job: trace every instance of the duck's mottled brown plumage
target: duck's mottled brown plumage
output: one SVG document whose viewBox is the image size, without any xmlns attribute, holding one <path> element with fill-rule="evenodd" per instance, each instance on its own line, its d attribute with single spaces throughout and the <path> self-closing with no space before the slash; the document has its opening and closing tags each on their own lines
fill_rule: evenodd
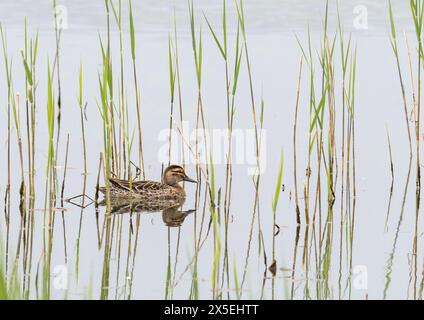
<svg viewBox="0 0 424 320">
<path fill-rule="evenodd" d="M 151 201 L 176 200 L 181 200 L 185 199 L 185 191 L 180 185 L 171 186 L 163 183 L 152 181 L 133 181 L 131 185 L 128 180 L 110 179 L 110 194 L 112 198 L 131 198 L 141 200 L 143 199 Z M 105 194 L 107 188 L 103 187 L 99 190 Z"/>
</svg>

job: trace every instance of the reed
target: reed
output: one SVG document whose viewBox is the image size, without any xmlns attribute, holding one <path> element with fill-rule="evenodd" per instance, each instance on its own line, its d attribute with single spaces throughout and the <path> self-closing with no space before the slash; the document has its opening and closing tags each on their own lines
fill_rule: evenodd
<svg viewBox="0 0 424 320">
<path fill-rule="evenodd" d="M 67 136 L 65 152 L 64 169 L 61 187 L 60 196 L 61 213 L 62 222 L 63 238 L 64 249 L 65 263 L 69 262 L 68 261 L 67 239 L 66 236 L 66 226 L 64 208 L 64 200 L 65 186 L 68 168 L 69 143 L 69 134 L 68 132 Z M 66 293 L 67 295 L 67 290 Z"/>
<path fill-rule="evenodd" d="M 401 90 L 403 102 L 403 107 L 405 119 L 409 148 L 409 155 L 410 163 L 412 160 L 412 142 L 409 123 L 408 118 L 408 111 L 406 94 L 404 82 L 401 67 L 399 55 L 399 51 L 397 38 L 397 34 L 394 19 L 392 8 L 391 1 L 389 0 L 389 7 L 390 29 L 390 41 L 395 58 L 399 79 Z"/>
<path fill-rule="evenodd" d="M 409 3 L 415 37 L 414 45 L 417 47 L 411 50 L 407 36 L 405 35 L 405 39 L 408 58 L 409 73 L 411 84 L 411 97 L 408 96 L 407 87 L 405 83 L 400 56 L 400 48 L 398 41 L 394 15 L 391 1 L 389 0 L 388 4 L 390 24 L 390 41 L 396 64 L 403 103 L 409 147 L 409 154 L 408 171 L 403 196 L 400 216 L 398 222 L 398 228 L 394 240 L 392 253 L 388 260 L 388 272 L 386 276 L 386 285 L 384 291 L 385 298 L 389 287 L 391 278 L 391 266 L 395 252 L 400 227 L 403 219 L 411 172 L 412 162 L 414 155 L 416 160 L 415 177 L 415 215 L 414 236 L 412 242 L 412 252 L 414 256 L 411 262 L 411 274 L 417 274 L 418 266 L 416 254 L 418 250 L 418 242 L 417 238 L 420 212 L 421 178 L 420 161 L 420 154 L 421 132 L 420 128 L 421 108 L 421 77 L 424 56 L 423 53 L 422 34 L 424 22 L 424 5 L 423 1 L 417 0 L 411 0 Z M 413 297 L 417 298 L 422 290 L 422 285 L 419 286 L 415 276 L 414 283 L 410 283 L 413 293 Z M 414 126 L 411 128 L 408 114 L 410 113 Z M 412 99 L 412 108 L 408 111 L 408 101 Z M 413 133 L 414 133 L 415 152 L 413 144 Z M 390 207 L 391 196 L 389 199 L 389 211 Z M 413 55 L 411 52 L 417 52 Z M 415 67 L 412 65 L 416 63 Z"/>
<path fill-rule="evenodd" d="M 13 98 L 12 95 L 11 70 L 12 66 L 10 61 L 8 57 L 7 42 L 6 35 L 4 30 L 2 24 L 0 24 L 0 32 L 2 40 L 2 46 L 4 59 L 4 63 L 7 85 L 7 182 L 5 194 L 5 209 L 6 231 L 6 238 L 5 261 L 5 275 L 8 271 L 9 242 L 10 228 L 10 197 L 11 175 L 11 146 L 10 142 L 11 134 L 11 103 Z"/>
<path fill-rule="evenodd" d="M 14 97 L 12 101 L 12 106 L 14 117 L 15 126 L 17 135 L 18 147 L 20 157 L 21 171 L 21 184 L 19 190 L 19 195 L 20 201 L 19 208 L 20 218 L 19 229 L 19 233 L 16 251 L 15 258 L 15 262 L 13 266 L 13 273 L 17 271 L 20 260 L 20 257 L 22 244 L 23 241 L 25 245 L 25 238 L 23 235 L 26 223 L 26 199 L 25 182 L 24 178 L 23 169 L 22 147 L 22 143 L 20 131 L 20 124 L 19 101 L 19 94 L 17 94 L 15 99 Z"/>
<path fill-rule="evenodd" d="M 168 167 L 171 163 L 172 153 L 172 138 L 173 128 L 174 106 L 175 93 L 176 73 L 176 54 L 174 49 L 173 49 L 171 37 L 172 36 L 168 35 L 168 52 L 169 74 L 170 96 L 170 108 L 169 131 L 169 138 L 168 142 L 169 146 L 168 153 Z"/>
<path fill-rule="evenodd" d="M 351 166 L 347 173 L 347 179 L 350 179 L 349 187 L 353 189 L 352 198 L 351 197 L 353 203 L 348 202 L 348 207 L 349 209 L 347 222 L 348 245 L 348 249 L 350 253 L 349 260 L 349 270 L 352 270 L 352 262 L 354 230 L 355 226 L 356 198 L 356 173 L 355 140 L 355 108 L 356 104 L 355 101 L 356 93 L 355 95 L 357 62 L 357 48 L 355 47 L 350 54 L 351 55 L 350 62 L 350 66 L 347 98 L 348 104 L 349 124 L 348 147 L 350 152 L 348 152 L 347 164 L 351 164 Z M 349 188 L 348 193 L 352 192 Z"/>
<path fill-rule="evenodd" d="M 47 137 L 47 147 L 48 145 L 45 179 L 44 213 L 43 220 L 43 226 L 44 230 L 43 235 L 43 255 L 41 275 L 41 299 L 49 299 L 50 295 L 50 275 L 51 257 L 53 242 L 54 218 L 55 213 L 56 191 L 56 168 L 54 139 L 55 129 L 55 115 L 56 113 L 54 100 L 55 101 L 53 89 L 51 68 L 50 61 L 47 59 L 47 81 L 46 120 L 48 136 Z M 37 270 L 38 275 L 39 270 Z"/>
<path fill-rule="evenodd" d="M 20 103 L 19 94 L 16 94 L 16 99 L 12 99 L 12 104 L 13 116 L 15 125 L 18 144 L 19 155 L 20 165 L 21 176 L 20 195 L 20 203 L 21 209 L 24 213 L 26 208 L 24 208 L 26 200 L 26 188 L 24 170 L 23 150 L 22 143 L 21 125 L 20 108 Z M 13 92 L 13 86 L 12 89 Z"/>
<path fill-rule="evenodd" d="M 420 140 L 421 133 L 420 126 L 421 104 L 421 75 L 422 63 L 424 56 L 422 40 L 422 32 L 424 24 L 424 5 L 423 1 L 417 0 L 410 0 L 410 9 L 414 25 L 417 47 L 417 62 L 416 71 L 417 87 L 415 87 L 410 51 L 408 47 L 411 78 L 411 85 L 413 89 L 413 112 L 415 128 L 416 178 L 415 207 L 415 219 L 414 236 L 412 246 L 412 251 L 414 255 L 412 264 L 415 275 L 418 268 L 417 256 L 418 254 L 418 241 L 420 206 L 421 184 L 420 148 Z M 413 286 L 413 296 L 415 300 L 419 294 L 417 286 L 417 278 L 415 276 Z M 423 287 L 421 283 L 420 287 L 421 293 Z"/>
<path fill-rule="evenodd" d="M 330 296 L 330 290 L 328 281 L 332 264 L 334 228 L 333 226 L 334 216 L 335 188 L 335 159 L 336 153 L 335 138 L 336 132 L 335 130 L 336 116 L 335 86 L 334 49 L 337 35 L 334 35 L 334 40 L 330 39 L 328 32 L 328 2 L 327 0 L 324 22 L 324 31 L 319 58 L 321 69 L 321 91 L 322 97 L 326 96 L 322 106 L 320 117 L 320 124 L 318 134 L 317 152 L 324 161 L 324 168 L 326 180 L 325 184 L 327 188 L 327 214 L 326 221 L 323 232 L 321 236 L 323 240 L 322 265 L 320 269 L 320 274 L 324 279 L 320 285 L 320 294 L 324 298 Z M 319 170 L 317 184 L 317 199 L 320 195 L 322 189 L 320 172 Z M 325 155 L 324 143 L 324 132 L 327 131 L 327 155 Z M 308 259 L 307 251 L 304 249 L 304 262 Z M 321 160 L 318 160 L 318 168 L 320 168 Z M 327 119 L 327 126 L 324 128 L 325 122 Z M 324 114 L 328 110 L 326 119 Z M 308 236 L 307 232 L 305 236 L 305 241 Z"/>
<path fill-rule="evenodd" d="M 176 247 L 174 258 L 174 260 L 172 282 L 171 294 L 170 295 L 171 299 L 174 299 L 174 290 L 176 282 L 177 267 L 178 263 L 178 259 L 180 251 L 181 232 L 181 226 L 178 227 L 178 231 Z"/>
<path fill-rule="evenodd" d="M 226 277 L 227 291 L 229 292 L 229 286 L 230 277 L 228 251 L 228 240 L 229 220 L 231 200 L 232 172 L 232 152 L 233 146 L 232 139 L 233 123 L 235 111 L 235 97 L 237 89 L 238 78 L 240 69 L 242 52 L 240 41 L 240 25 L 238 24 L 235 42 L 235 52 L 234 71 L 232 77 L 233 85 L 231 86 L 229 69 L 230 70 L 227 40 L 227 8 L 226 1 L 223 0 L 222 13 L 222 40 L 220 41 L 217 33 L 204 12 L 203 15 L 217 47 L 224 61 L 225 83 L 227 114 L 228 146 L 226 158 L 225 184 L 224 199 L 224 222 L 225 226 L 224 243 L 224 250 L 223 273 L 225 272 Z M 222 279 L 222 287 L 224 283 L 224 273 Z M 229 299 L 229 294 L 227 296 Z"/>
<path fill-rule="evenodd" d="M 174 12 L 174 18 L 175 46 L 174 48 L 172 38 L 170 32 L 168 35 L 168 54 L 169 76 L 169 84 L 170 104 L 169 127 L 168 150 L 168 167 L 171 163 L 172 155 L 172 143 L 173 133 L 174 113 L 175 89 L 177 74 L 177 68 L 178 54 L 176 50 L 177 44 L 176 26 L 176 22 L 175 11 Z M 165 293 L 165 299 L 172 299 L 173 293 L 173 286 L 175 283 L 176 264 L 177 258 L 176 256 L 175 259 L 174 270 L 172 269 L 171 256 L 171 229 L 172 228 L 168 227 L 168 258 L 166 278 Z M 181 94 L 180 90 L 178 94 Z M 184 151 L 183 154 L 184 157 Z"/>
<path fill-rule="evenodd" d="M 272 232 L 272 265 L 270 266 L 270 270 L 273 276 L 272 283 L 272 299 L 275 299 L 275 290 L 274 292 L 275 284 L 275 278 L 277 266 L 276 255 L 276 236 L 278 233 L 277 228 L 278 226 L 276 221 L 277 215 L 277 209 L 281 191 L 282 187 L 283 174 L 284 162 L 284 153 L 281 149 L 280 163 L 278 172 L 276 185 L 273 199 L 272 200 L 273 223 Z"/>
<path fill-rule="evenodd" d="M 241 299 L 241 294 L 239 284 L 238 274 L 237 269 L 236 260 L 234 257 L 233 262 L 233 271 L 234 285 L 236 293 L 236 297 L 238 301 L 239 300 Z"/>
<path fill-rule="evenodd" d="M 205 138 L 206 136 L 205 118 L 203 106 L 202 93 L 202 72 L 203 52 L 202 31 L 201 26 L 198 35 L 196 32 L 196 25 L 195 20 L 194 5 L 192 0 L 188 0 L 188 6 L 190 21 L 190 31 L 195 70 L 197 85 L 197 98 L 196 121 L 195 129 L 196 139 L 195 156 L 196 154 L 196 174 L 198 183 L 196 190 L 196 208 L 198 207 L 201 190 L 200 186 L 201 178 L 201 164 L 199 142 L 199 130 L 202 130 L 204 141 L 204 159 L 209 160 L 207 142 Z M 195 299 L 198 299 L 197 259 L 198 251 L 197 241 L 195 241 L 195 248 L 194 252 L 195 260 L 193 268 L 193 277 L 192 290 L 190 296 Z M 194 220 L 194 225 L 193 229 L 194 239 L 197 239 L 197 212 L 196 210 Z M 208 166 L 206 166 L 206 179 L 209 179 Z M 207 189 L 205 189 L 205 200 L 207 195 Z"/>
<path fill-rule="evenodd" d="M 393 161 L 392 148 L 389 131 L 386 127 L 387 134 L 388 150 L 390 162 L 390 167 L 389 165 L 391 177 L 391 184 L 389 194 L 389 199 L 388 203 L 387 210 L 385 225 L 385 230 L 387 233 L 388 227 L 388 223 L 390 215 L 391 203 L 393 194 L 395 177 L 394 172 L 394 165 Z"/>
<path fill-rule="evenodd" d="M 339 275 L 339 298 L 341 298 L 342 290 L 341 282 L 343 266 L 342 262 L 344 258 L 343 252 L 346 251 L 346 268 L 351 274 L 353 266 L 352 264 L 355 222 L 356 202 L 356 182 L 355 131 L 356 83 L 357 57 L 357 48 L 350 45 L 350 38 L 349 40 L 348 47 L 345 53 L 345 73 L 347 79 L 343 80 L 343 101 L 346 107 L 346 127 L 345 138 L 346 148 L 345 152 L 346 158 L 342 160 L 344 161 L 345 175 L 342 174 L 342 181 L 345 180 L 344 185 L 346 187 L 345 199 L 340 198 L 340 202 L 345 203 L 345 210 L 341 204 L 340 226 Z M 348 294 L 351 295 L 351 287 L 349 286 Z M 346 243 L 344 246 L 344 238 Z M 341 147 L 344 148 L 344 143 Z"/>
<path fill-rule="evenodd" d="M 79 68 L 78 83 L 78 87 L 77 102 L 79 107 L 81 132 L 82 146 L 83 170 L 82 174 L 83 176 L 82 195 L 80 215 L 78 230 L 78 235 L 76 241 L 76 251 L 75 266 L 76 282 L 78 285 L 79 278 L 79 274 L 80 244 L 82 227 L 84 210 L 86 206 L 86 199 L 87 177 L 87 153 L 85 131 L 85 108 L 87 107 L 87 103 L 85 103 L 85 107 L 83 107 L 84 103 L 83 94 L 83 66 L 81 61 Z"/>
<path fill-rule="evenodd" d="M 177 30 L 177 23 L 175 9 L 174 12 L 173 26 L 174 36 L 174 43 L 175 51 L 174 49 L 175 63 L 175 71 L 176 83 L 178 95 L 179 117 L 179 121 L 181 129 L 181 136 L 184 137 L 183 120 L 184 119 L 183 108 L 181 88 L 180 66 L 179 59 L 178 43 Z M 184 143 L 183 138 L 181 138 L 181 145 L 182 161 L 182 165 L 184 169 L 186 168 L 185 147 Z"/>
<path fill-rule="evenodd" d="M 36 81 L 36 65 L 38 53 L 38 42 L 39 36 L 37 32 L 34 38 L 28 38 L 26 19 L 25 20 L 25 38 L 24 53 L 21 52 L 23 64 L 25 72 L 26 82 L 25 80 L 26 98 L 27 122 L 28 156 L 29 161 L 28 162 L 30 198 L 30 207 L 34 208 L 35 194 L 35 155 L 36 141 L 35 137 L 36 133 L 36 113 L 37 109 L 36 96 L 36 87 L 34 84 Z"/>
<path fill-rule="evenodd" d="M 216 209 L 217 208 L 216 203 L 215 175 L 215 171 L 212 156 L 212 152 L 210 152 L 210 164 L 209 162 L 210 170 L 209 169 L 210 177 L 210 207 L 214 239 L 214 244 L 213 246 L 214 250 L 212 268 L 212 273 L 211 277 L 213 298 L 216 299 L 221 294 L 218 292 L 219 280 L 219 269 L 221 254 L 221 245 L 220 226 L 219 215 Z"/>
<path fill-rule="evenodd" d="M 21 285 L 19 281 L 17 272 L 15 267 L 12 271 L 10 277 L 7 277 L 5 266 L 5 261 L 3 260 L 3 244 L 0 240 L 0 255 L 2 258 L 0 258 L 0 300 L 18 300 L 23 298 L 21 292 L 20 287 Z"/>
<path fill-rule="evenodd" d="M 300 212 L 299 201 L 297 177 L 297 131 L 298 115 L 300 100 L 300 92 L 301 80 L 303 64 L 303 58 L 301 58 L 299 65 L 298 77 L 297 86 L 296 100 L 295 109 L 294 119 L 293 132 L 293 163 L 294 167 L 293 171 L 294 177 L 295 202 L 296 208 L 296 218 L 298 225 L 300 222 Z"/>
<path fill-rule="evenodd" d="M 48 140 L 48 152 L 47 156 L 46 177 L 46 181 L 50 181 L 50 184 L 53 180 L 54 182 L 53 177 L 55 161 L 54 142 L 53 143 L 55 128 L 55 115 L 56 111 L 54 105 L 54 97 L 52 81 L 50 64 L 48 60 L 47 81 L 47 118 Z M 49 185 L 53 187 L 53 184 Z"/>
<path fill-rule="evenodd" d="M 109 104 L 110 94 L 110 84 L 112 80 L 111 69 L 111 63 L 110 59 L 109 52 L 102 51 L 103 59 L 102 74 L 99 74 L 100 103 L 99 109 L 103 122 L 104 144 L 104 161 L 105 165 L 106 173 L 105 181 L 107 190 L 109 190 L 109 184 L 108 179 L 111 175 L 112 162 L 113 154 L 112 156 L 113 144 L 112 117 L 112 113 L 111 108 Z M 109 194 L 109 191 L 106 192 Z"/>
<path fill-rule="evenodd" d="M 312 51 L 310 31 L 308 26 L 308 47 L 306 51 L 301 44 L 299 39 L 296 37 L 298 42 L 304 58 L 308 65 L 309 69 L 309 79 L 310 83 L 309 98 L 309 119 L 308 142 L 308 158 L 306 172 L 306 183 L 304 186 L 303 190 L 305 206 L 305 218 L 307 225 L 309 221 L 309 192 L 311 169 L 311 157 L 314 144 L 316 139 L 316 135 L 314 132 L 315 126 L 317 123 L 319 112 L 318 112 L 322 107 L 325 100 L 321 100 L 318 109 L 315 104 L 315 93 L 314 76 L 315 76 L 313 60 L 312 55 Z M 299 225 L 301 222 L 300 214 L 297 213 L 296 218 Z M 314 116 L 314 110 L 317 111 Z"/>
<path fill-rule="evenodd" d="M 81 135 L 82 140 L 83 168 L 83 172 L 84 180 L 86 180 L 87 170 L 87 152 L 86 143 L 84 119 L 84 113 L 85 111 L 83 105 L 84 104 L 83 99 L 83 66 L 81 62 L 80 64 L 79 70 L 78 85 L 78 103 L 80 115 Z M 85 188 L 83 188 L 83 195 L 85 195 Z"/>
<path fill-rule="evenodd" d="M 130 12 L 129 16 L 130 24 L 131 49 L 131 53 L 133 65 L 133 70 L 134 84 L 136 99 L 137 120 L 138 134 L 139 156 L 139 168 L 141 168 L 142 173 L 142 177 L 145 178 L 144 160 L 143 151 L 142 126 L 141 128 L 141 111 L 139 86 L 137 77 L 136 60 L 136 43 L 134 22 L 132 6 L 132 0 L 129 1 Z"/>
<path fill-rule="evenodd" d="M 56 144 L 55 149 L 58 150 L 59 146 L 61 124 L 62 102 L 62 92 L 60 72 L 60 43 L 62 34 L 62 30 L 61 25 L 60 27 L 58 23 L 57 10 L 57 1 L 53 0 L 54 23 L 55 33 L 55 45 L 56 47 L 54 65 L 53 63 L 52 78 L 57 71 L 57 91 L 58 89 L 57 98 L 57 129 Z"/>
<path fill-rule="evenodd" d="M 111 46 L 111 23 L 110 19 L 111 11 L 111 0 L 104 0 L 107 17 L 107 24 L 106 47 L 104 47 L 102 39 L 100 37 L 100 44 L 103 61 L 103 73 L 105 77 L 105 92 L 106 96 L 104 98 L 110 114 L 108 122 L 108 130 L 110 135 L 109 140 L 109 154 L 105 154 L 105 162 L 108 161 L 109 171 L 106 168 L 106 172 L 112 172 L 116 174 L 118 167 L 117 161 L 119 161 L 118 152 L 119 147 L 116 140 L 115 109 L 114 99 L 113 68 Z"/>
<path fill-rule="evenodd" d="M 114 173 L 119 176 L 123 175 L 124 178 L 130 175 L 130 155 L 128 153 L 130 142 L 130 138 L 128 124 L 128 112 L 125 97 L 125 87 L 124 60 L 123 37 L 122 12 L 122 0 L 119 0 L 116 8 L 113 1 L 108 1 L 112 10 L 119 33 L 119 63 L 120 67 L 119 80 L 119 105 L 118 109 L 119 123 L 119 129 L 118 138 L 119 144 L 117 154 L 118 154 L 117 163 L 117 171 Z M 130 10 L 130 17 L 132 14 L 132 10 Z"/>
<path fill-rule="evenodd" d="M 316 292 L 318 298 L 327 298 L 331 296 L 331 289 L 328 281 L 332 264 L 335 212 L 334 206 L 339 194 L 340 212 L 340 223 L 339 228 L 340 240 L 338 244 L 339 252 L 339 298 L 342 298 L 342 275 L 345 262 L 349 274 L 352 268 L 353 243 L 355 220 L 356 194 L 355 124 L 355 95 L 357 52 L 351 41 L 351 36 L 346 37 L 342 27 L 340 15 L 338 13 L 338 22 L 336 30 L 333 36 L 329 34 L 329 6 L 327 0 L 323 22 L 323 32 L 320 42 L 320 50 L 315 50 L 312 45 L 311 34 L 308 30 L 307 46 L 302 45 L 300 40 L 296 36 L 304 60 L 309 68 L 309 111 L 307 161 L 305 180 L 303 189 L 306 227 L 304 234 L 304 241 L 302 259 L 302 265 L 309 266 L 311 259 L 316 259 L 316 272 L 323 280 L 317 284 Z M 301 218 L 298 202 L 296 168 L 297 155 L 296 148 L 296 137 L 298 102 L 296 100 L 295 119 L 293 133 L 295 177 L 296 220 L 300 224 Z M 297 232 L 294 254 L 296 260 L 298 238 L 299 232 Z M 311 296 L 306 282 L 305 287 L 305 298 Z M 351 293 L 349 276 L 346 285 L 346 292 Z M 323 196 L 327 197 L 325 214 L 322 200 Z M 336 95 L 337 89 L 341 91 L 341 100 Z M 320 79 L 320 90 L 318 83 L 315 79 Z M 320 64 L 316 68 L 316 58 Z M 336 64 L 336 59 L 340 59 L 340 64 Z M 312 168 L 316 168 L 316 173 L 312 173 Z M 300 84 L 300 70 L 299 75 L 298 89 Z M 340 73 L 340 80 L 335 76 Z M 340 138 L 341 144 L 335 143 Z M 340 155 L 341 165 L 337 160 Z M 340 175 L 341 184 L 337 183 Z M 339 46 L 339 57 L 336 50 Z M 317 51 L 317 59 L 313 52 Z M 291 295 L 293 298 L 293 286 Z"/>
<path fill-rule="evenodd" d="M 255 101 L 252 70 L 247 42 L 247 38 L 244 9 L 242 0 L 240 0 L 236 5 L 238 24 L 240 28 L 240 35 L 243 46 L 245 59 L 248 75 L 249 90 L 252 115 L 252 122 L 254 130 L 255 142 L 255 148 L 256 168 L 253 177 L 255 192 L 254 203 L 253 207 L 249 233 L 247 250 L 245 262 L 245 266 L 240 287 L 242 292 L 246 278 L 248 261 L 250 253 L 251 241 L 252 239 L 254 222 L 257 215 L 258 223 L 258 229 L 259 249 L 263 244 L 262 230 L 260 221 L 259 206 L 259 190 L 261 173 L 260 156 L 260 148 L 261 134 L 259 130 L 262 129 L 263 123 L 263 119 L 264 104 L 262 99 L 260 116 L 260 120 L 258 124 L 257 111 Z M 264 260 L 266 266 L 266 257 Z"/>
<path fill-rule="evenodd" d="M 98 105 L 103 122 L 104 140 L 104 158 L 103 175 L 105 179 L 107 214 L 105 218 L 105 226 L 102 238 L 105 234 L 102 284 L 100 298 L 105 299 L 109 298 L 110 288 L 111 256 L 114 247 L 117 258 L 116 283 L 119 283 L 122 240 L 123 216 L 111 215 L 110 190 L 109 178 L 113 176 L 122 177 L 132 180 L 131 159 L 131 153 L 133 142 L 129 132 L 129 117 L 128 104 L 124 97 L 125 86 L 124 81 L 125 77 L 123 60 L 124 54 L 123 48 L 122 1 L 118 1 L 117 7 L 112 1 L 105 0 L 105 6 L 108 17 L 107 24 L 107 41 L 105 47 L 101 38 L 100 43 L 103 61 L 102 71 L 99 75 L 100 101 Z M 119 90 L 119 102 L 117 110 L 118 124 L 115 120 L 114 79 L 112 61 L 110 30 L 110 21 L 109 16 L 112 11 L 119 33 L 119 59 L 120 63 Z M 131 51 L 133 63 L 133 73 L 136 90 L 136 104 L 138 116 L 140 108 L 138 86 L 135 64 L 135 34 L 131 2 L 130 7 L 130 23 Z M 141 124 L 139 124 L 139 164 L 142 168 L 137 167 L 137 178 L 140 170 L 144 179 L 144 162 L 142 153 Z M 128 245 L 127 270 L 129 270 L 129 257 L 131 246 L 129 241 Z M 115 299 L 120 294 L 115 289 Z M 104 244 L 101 239 L 100 244 Z"/>
<path fill-rule="evenodd" d="M 420 159 L 420 126 L 421 104 L 421 76 L 422 62 L 424 57 L 424 53 L 422 39 L 422 35 L 424 24 L 424 5 L 423 1 L 417 0 L 410 0 L 410 8 L 414 25 L 414 28 L 416 37 L 418 57 L 416 73 L 417 81 L 416 96 L 413 92 L 414 98 L 414 109 L 413 109 L 415 129 L 416 157 L 416 215 L 418 218 L 420 205 L 421 182 Z M 412 87 L 415 92 L 415 87 L 412 79 Z M 412 74 L 411 76 L 413 80 Z"/>
<path fill-rule="evenodd" d="M 171 265 L 171 229 L 169 226 L 167 231 L 168 249 L 167 268 L 166 278 L 165 293 L 165 300 L 168 300 L 170 295 L 171 277 L 172 276 Z"/>
<path fill-rule="evenodd" d="M 35 221 L 34 214 L 36 191 L 35 184 L 36 164 L 35 160 L 36 148 L 36 124 L 37 104 L 36 83 L 37 79 L 36 74 L 36 69 L 38 53 L 38 42 L 39 36 L 38 32 L 32 37 L 28 37 L 27 22 L 25 18 L 24 45 L 24 50 L 21 51 L 22 61 L 25 73 L 25 97 L 27 144 L 28 180 L 29 191 L 28 192 L 28 225 L 25 229 L 27 230 L 26 237 L 28 240 L 25 250 L 28 254 L 25 254 L 24 266 L 24 273 L 29 273 L 28 279 L 24 279 L 23 284 L 26 298 L 28 297 L 30 288 L 28 284 L 31 278 L 33 245 L 34 233 L 34 227 Z"/>
<path fill-rule="evenodd" d="M 36 66 L 38 51 L 38 32 L 32 37 L 28 36 L 27 21 L 25 17 L 24 24 L 24 48 L 21 52 L 22 60 L 25 73 L 25 103 L 27 148 L 28 176 L 28 210 L 21 211 L 23 215 L 22 231 L 23 241 L 23 270 L 24 274 L 28 274 L 28 277 L 24 277 L 23 282 L 23 290 L 25 298 L 29 296 L 32 264 L 32 253 L 34 233 L 34 225 L 35 221 L 34 217 L 35 197 L 35 170 L 36 122 L 36 84 Z"/>
<path fill-rule="evenodd" d="M 113 140 L 112 125 L 111 109 L 109 105 L 108 95 L 110 76 L 110 63 L 109 52 L 104 57 L 103 74 L 99 76 L 99 83 L 101 99 L 101 106 L 99 107 L 103 121 L 104 141 L 104 167 L 104 176 L 106 188 L 106 192 L 107 216 L 110 216 L 111 209 L 110 196 L 110 186 L 109 177 L 111 177 L 111 167 L 113 162 L 112 149 Z M 106 241 L 104 251 L 104 255 L 102 279 L 101 299 L 105 299 L 108 297 L 109 277 L 109 262 L 110 240 L 110 219 L 106 218 Z"/>
</svg>

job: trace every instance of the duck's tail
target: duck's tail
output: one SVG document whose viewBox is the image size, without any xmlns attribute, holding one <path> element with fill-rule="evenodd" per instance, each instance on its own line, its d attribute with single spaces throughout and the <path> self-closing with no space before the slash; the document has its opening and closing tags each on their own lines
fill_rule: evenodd
<svg viewBox="0 0 424 320">
<path fill-rule="evenodd" d="M 119 184 L 117 179 L 110 178 L 109 180 L 110 184 L 111 194 L 115 193 L 114 192 L 114 188 L 111 187 L 115 186 L 118 186 L 119 188 L 120 184 Z M 99 187 L 99 191 L 105 195 L 106 195 L 106 186 L 102 186 L 104 187 Z"/>
<path fill-rule="evenodd" d="M 105 195 L 106 193 L 106 187 L 99 187 L 99 189 L 98 190 Z"/>
</svg>

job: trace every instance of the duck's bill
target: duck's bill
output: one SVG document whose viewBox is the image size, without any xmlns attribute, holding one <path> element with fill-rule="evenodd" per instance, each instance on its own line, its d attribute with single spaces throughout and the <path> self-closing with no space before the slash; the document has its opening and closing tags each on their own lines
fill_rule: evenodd
<svg viewBox="0 0 424 320">
<path fill-rule="evenodd" d="M 193 183 L 197 183 L 198 182 L 192 179 L 187 176 L 186 176 L 182 179 L 185 181 Z"/>
<path fill-rule="evenodd" d="M 181 212 L 187 215 L 191 214 L 197 211 L 194 209 L 189 210 L 183 211 Z"/>
</svg>

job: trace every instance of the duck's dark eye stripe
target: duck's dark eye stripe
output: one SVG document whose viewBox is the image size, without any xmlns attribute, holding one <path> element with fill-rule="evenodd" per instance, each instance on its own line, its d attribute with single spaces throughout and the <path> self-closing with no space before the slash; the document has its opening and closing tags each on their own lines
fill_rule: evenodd
<svg viewBox="0 0 424 320">
<path fill-rule="evenodd" d="M 171 172 L 179 171 L 183 171 L 184 173 L 184 169 L 182 167 L 175 165 L 171 166 L 170 166 L 165 170 L 168 171 L 173 171 Z"/>
</svg>

